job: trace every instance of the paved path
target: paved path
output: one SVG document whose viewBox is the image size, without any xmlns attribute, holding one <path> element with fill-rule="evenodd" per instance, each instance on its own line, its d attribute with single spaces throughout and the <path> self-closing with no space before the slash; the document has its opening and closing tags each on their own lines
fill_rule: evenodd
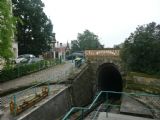
<svg viewBox="0 0 160 120">
<path fill-rule="evenodd" d="M 112 113 L 108 113 L 108 117 L 106 117 L 106 113 L 105 112 L 101 112 L 99 115 L 99 116 L 97 120 L 154 120 L 152 119 L 140 117 L 136 117 L 127 115 L 116 114 Z"/>
<path fill-rule="evenodd" d="M 148 108 L 147 107 L 147 106 L 128 96 L 124 95 L 123 94 L 122 101 L 120 111 L 121 113 L 128 114 L 132 114 L 142 116 L 151 116 L 152 118 L 153 115 L 150 109 Z"/>
<path fill-rule="evenodd" d="M 18 78 L 15 79 L 7 82 L 3 83 L 0 84 L 0 92 L 2 92 L 14 89 L 25 86 L 30 85 L 34 83 L 39 82 L 50 80 L 52 81 L 50 82 L 56 82 L 60 80 L 65 80 L 62 78 L 65 78 L 67 76 L 73 71 L 74 67 L 74 63 L 70 62 L 72 61 L 68 61 L 64 64 L 58 65 L 41 71 L 28 75 Z"/>
</svg>

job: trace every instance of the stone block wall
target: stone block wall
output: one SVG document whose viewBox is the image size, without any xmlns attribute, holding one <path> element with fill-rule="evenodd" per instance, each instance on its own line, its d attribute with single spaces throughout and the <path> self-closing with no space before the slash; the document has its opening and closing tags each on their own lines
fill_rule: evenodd
<svg viewBox="0 0 160 120">
<path fill-rule="evenodd" d="M 74 106 L 83 106 L 88 105 L 91 101 L 92 103 L 93 93 L 93 87 L 92 78 L 91 76 L 93 75 L 88 66 L 89 65 L 87 65 L 83 67 L 82 71 L 78 74 L 77 75 L 74 79 L 72 83 L 71 90 L 72 88 L 72 92 L 71 95 L 72 93 L 73 102 Z"/>
<path fill-rule="evenodd" d="M 65 89 L 55 96 L 52 97 L 38 107 L 30 111 L 31 112 L 27 114 L 16 120 L 54 120 L 60 117 L 61 116 L 62 116 L 68 111 L 69 111 L 72 105 L 72 101 L 70 95 L 70 89 L 69 87 Z"/>
</svg>

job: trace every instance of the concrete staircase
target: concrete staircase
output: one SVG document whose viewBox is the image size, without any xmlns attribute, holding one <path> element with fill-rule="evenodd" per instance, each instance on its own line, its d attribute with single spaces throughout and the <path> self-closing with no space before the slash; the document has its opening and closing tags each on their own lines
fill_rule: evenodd
<svg viewBox="0 0 160 120">
<path fill-rule="evenodd" d="M 105 110 L 105 104 L 102 104 L 96 109 L 88 115 L 85 119 L 86 120 L 160 120 L 158 119 L 153 119 L 153 115 L 151 111 L 148 108 L 148 107 L 135 99 L 128 96 L 123 96 L 122 98 L 121 107 L 119 109 L 115 107 L 111 107 L 108 111 L 110 112 L 106 113 Z"/>
<path fill-rule="evenodd" d="M 155 120 L 153 119 L 141 117 L 137 117 L 128 115 L 117 114 L 113 113 L 108 113 L 107 115 L 109 116 L 106 116 L 106 112 L 100 112 L 98 117 L 97 120 Z"/>
</svg>

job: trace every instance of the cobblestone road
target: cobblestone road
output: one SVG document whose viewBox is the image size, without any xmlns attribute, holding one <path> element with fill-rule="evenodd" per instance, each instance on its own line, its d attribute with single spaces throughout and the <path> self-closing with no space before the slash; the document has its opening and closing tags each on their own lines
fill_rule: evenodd
<svg viewBox="0 0 160 120">
<path fill-rule="evenodd" d="M 42 82 L 50 80 L 52 82 L 60 82 L 66 80 L 65 78 L 74 70 L 75 70 L 74 63 L 70 62 L 72 61 L 68 61 L 64 64 L 58 65 L 41 71 L 34 73 L 9 81 L 2 84 L 0 84 L 0 90 L 1 92 L 11 90 L 9 89 L 14 89 L 28 85 L 35 83 Z M 9 102 L 12 95 L 17 93 L 17 92 L 10 94 L 2 97 L 3 115 L 1 119 L 1 116 L 0 119 L 9 120 L 9 112 L 7 112 L 8 114 L 3 114 L 5 113 L 7 113 L 3 111 L 9 111 L 8 109 Z M 20 94 L 18 94 L 16 95 L 17 101 L 19 104 L 25 99 L 27 99 L 35 95 L 34 94 L 35 89 L 33 87 L 33 89 L 26 90 Z M 53 95 L 58 91 L 68 86 L 62 85 L 51 85 L 50 88 L 50 95 Z M 36 87 L 36 92 L 41 91 L 41 87 L 38 87 L 37 89 Z"/>
<path fill-rule="evenodd" d="M 51 80 L 51 82 L 59 82 L 61 80 L 65 80 L 63 79 L 67 76 L 73 71 L 74 67 L 74 63 L 70 62 L 72 61 L 68 61 L 64 64 L 58 65 L 44 70 L 21 77 L 7 82 L 3 83 L 0 84 L 0 92 L 6 91 L 8 90 L 15 89 L 20 87 L 25 86 L 38 82 L 46 81 Z"/>
</svg>

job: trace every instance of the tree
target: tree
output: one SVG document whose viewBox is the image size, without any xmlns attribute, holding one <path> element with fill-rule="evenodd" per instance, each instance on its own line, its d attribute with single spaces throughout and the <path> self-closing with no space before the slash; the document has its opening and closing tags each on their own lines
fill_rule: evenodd
<svg viewBox="0 0 160 120">
<path fill-rule="evenodd" d="M 12 45 L 13 34 L 14 28 L 14 17 L 12 15 L 12 10 L 11 10 L 12 8 L 9 0 L 1 0 L 0 3 L 0 57 L 1 57 L 7 60 L 8 59 L 13 56 L 12 49 L 11 51 Z"/>
<path fill-rule="evenodd" d="M 146 25 L 139 26 L 137 27 L 135 32 L 130 35 L 125 41 L 123 45 L 123 47 L 120 54 L 123 62 L 128 70 L 129 70 L 148 73 L 153 74 L 160 74 L 160 51 L 159 53 L 160 47 L 160 25 L 156 25 L 155 21 Z"/>
<path fill-rule="evenodd" d="M 122 48 L 123 47 L 123 43 L 119 43 L 121 44 L 114 45 L 113 48 L 118 49 Z"/>
<path fill-rule="evenodd" d="M 102 45 L 100 44 L 98 36 L 88 30 L 86 30 L 82 33 L 78 33 L 77 40 L 73 40 L 71 43 L 72 47 L 71 45 L 72 51 L 83 51 L 87 49 L 98 49 L 102 48 Z"/>
<path fill-rule="evenodd" d="M 79 44 L 77 40 L 72 40 L 71 43 L 71 50 L 72 52 L 77 51 L 81 51 Z"/>
<path fill-rule="evenodd" d="M 41 54 L 41 53 L 49 50 L 50 49 L 50 45 L 52 38 L 52 31 L 53 27 L 51 22 L 47 17 L 43 11 L 44 4 L 43 4 L 41 0 L 12 0 L 13 4 L 13 10 L 14 16 L 18 17 L 19 19 L 19 21 L 17 21 L 17 35 L 16 35 L 18 43 L 19 54 L 31 53 L 37 55 Z"/>
</svg>

